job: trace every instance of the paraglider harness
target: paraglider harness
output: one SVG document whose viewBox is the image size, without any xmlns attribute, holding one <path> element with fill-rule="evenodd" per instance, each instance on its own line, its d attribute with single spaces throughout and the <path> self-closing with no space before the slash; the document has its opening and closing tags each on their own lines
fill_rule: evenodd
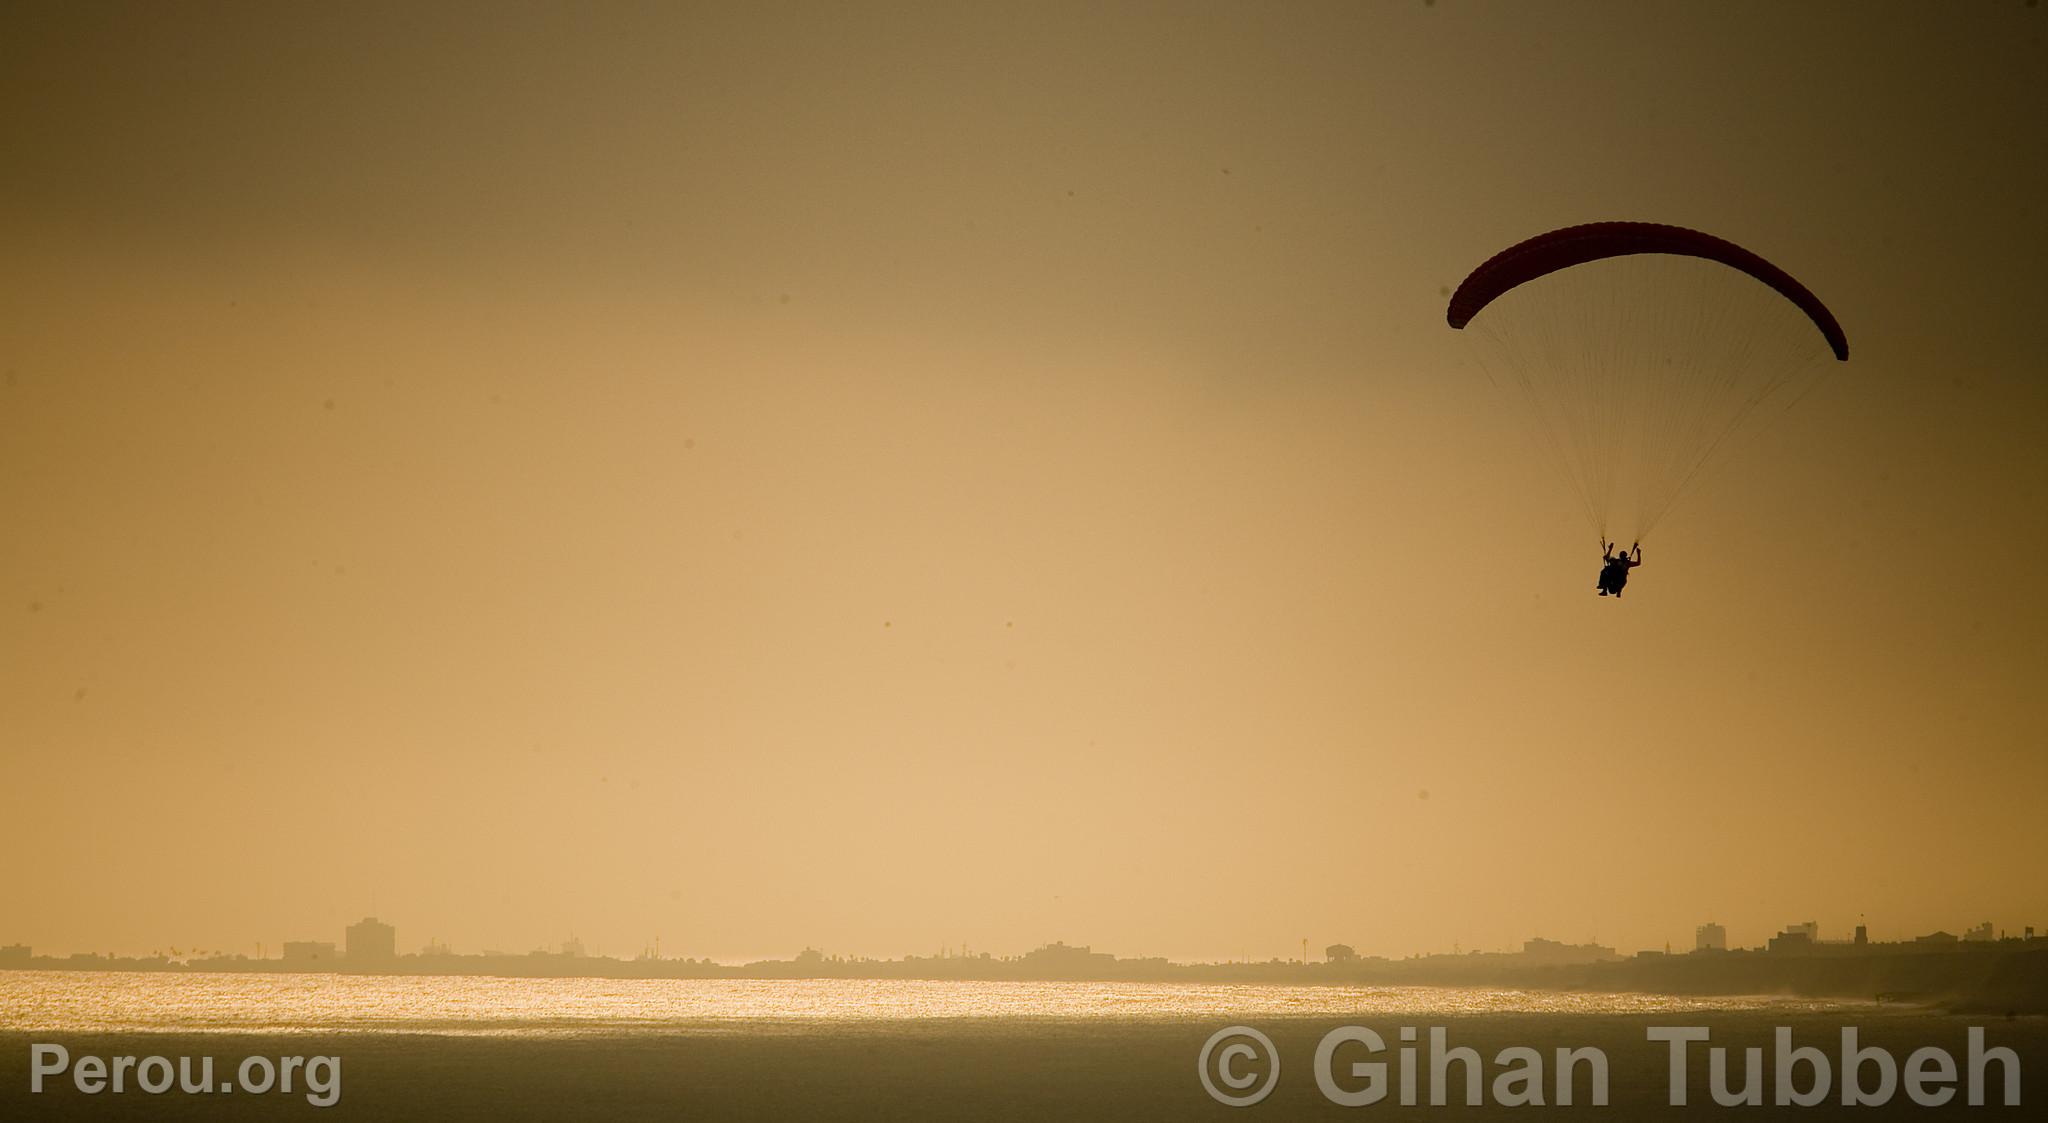
<svg viewBox="0 0 2048 1123">
<path fill-rule="evenodd" d="M 1627 582 L 1629 569 L 1641 564 L 1641 554 L 1639 542 L 1632 545 L 1632 551 L 1623 551 L 1616 555 L 1613 550 L 1613 544 L 1606 542 L 1603 537 L 1603 565 L 1596 587 L 1601 596 L 1620 596 Z"/>
</svg>

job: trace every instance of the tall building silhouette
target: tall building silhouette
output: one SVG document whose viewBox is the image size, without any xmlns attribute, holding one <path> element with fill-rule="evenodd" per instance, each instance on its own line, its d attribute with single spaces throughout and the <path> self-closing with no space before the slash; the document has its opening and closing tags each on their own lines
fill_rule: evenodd
<svg viewBox="0 0 2048 1123">
<path fill-rule="evenodd" d="M 370 916 L 346 929 L 345 960 L 352 964 L 387 962 L 396 958 L 395 945 L 395 928 Z"/>
</svg>

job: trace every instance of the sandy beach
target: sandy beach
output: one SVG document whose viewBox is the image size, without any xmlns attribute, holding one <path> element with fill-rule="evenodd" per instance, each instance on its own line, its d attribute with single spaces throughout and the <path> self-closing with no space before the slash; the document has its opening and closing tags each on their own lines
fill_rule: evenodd
<svg viewBox="0 0 2048 1123">
<path fill-rule="evenodd" d="M 627 1034 L 522 1037 L 387 1033 L 272 1035 L 218 1034 L 0 1035 L 0 1117 L 34 1119 L 348 1119 L 551 1120 L 568 1118 L 750 1120 L 822 1119 L 1167 1120 L 1237 1116 L 1203 1092 L 1195 1059 L 1218 1023 L 1146 1020 L 945 1019 L 891 1023 L 695 1024 Z M 1667 1046 L 1646 1039 L 1646 1030 L 1670 1017 L 1505 1016 L 1429 1020 L 1446 1029 L 1449 1044 L 1470 1046 L 1489 1060 L 1504 1047 L 1599 1047 L 1611 1062 L 1610 1104 L 1546 1109 L 1553 1114 L 1640 1119 L 1694 1118 L 1725 1113 L 1708 1098 L 1704 1057 L 1691 1066 L 1690 1106 L 1667 1104 Z M 80 1094 L 62 1077 L 40 1096 L 28 1092 L 30 1045 L 51 1041 L 77 1055 L 210 1056 L 225 1074 L 247 1056 L 334 1055 L 343 1059 L 337 1103 L 313 1107 L 303 1094 Z M 1857 1025 L 1862 1045 L 1884 1047 L 1900 1058 L 1931 1044 L 1963 1058 L 1968 1019 L 1914 1012 L 1866 1016 L 1742 1014 L 1701 1018 L 1716 1045 L 1763 1046 L 1768 1066 L 1773 1027 L 1789 1025 L 1796 1041 L 1836 1054 L 1842 1025 Z M 1313 1076 L 1316 1043 L 1343 1019 L 1263 1021 L 1283 1061 L 1283 1076 L 1269 1098 L 1247 1111 L 1257 1119 L 1332 1117 L 1354 1111 L 1326 1101 Z M 1999 1108 L 1992 1079 L 1993 1106 L 1926 1108 L 1897 1095 L 1884 1107 L 1841 1108 L 1837 1097 L 1799 1112 L 1801 1118 L 1942 1118 L 1954 1113 L 2014 1119 L 2027 1108 Z M 2027 1070 L 2048 1061 L 2048 1020 L 2023 1018 L 1985 1023 L 1988 1045 L 2012 1048 Z M 1528 1114 L 1513 1107 L 1461 1105 L 1455 1075 L 1448 1105 L 1403 1107 L 1390 1098 L 1363 1111 L 1414 1119 L 1483 1119 Z M 1397 1023 L 1360 1019 L 1394 1043 Z"/>
</svg>

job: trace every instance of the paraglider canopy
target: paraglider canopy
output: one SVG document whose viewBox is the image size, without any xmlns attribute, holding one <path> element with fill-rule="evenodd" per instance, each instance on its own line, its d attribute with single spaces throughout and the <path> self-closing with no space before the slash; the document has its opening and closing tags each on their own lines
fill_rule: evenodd
<svg viewBox="0 0 2048 1123">
<path fill-rule="evenodd" d="M 1602 222 L 1563 228 L 1533 237 L 1500 252 L 1475 269 L 1453 294 L 1446 313 L 1449 326 L 1460 330 L 1493 300 L 1514 287 L 1562 269 L 1602 259 L 1641 254 L 1671 254 L 1719 262 L 1747 274 L 1780 293 L 1809 317 L 1822 334 L 1837 360 L 1847 361 L 1849 343 L 1834 316 L 1810 290 L 1777 266 L 1734 243 L 1685 227 L 1641 222 Z"/>
</svg>

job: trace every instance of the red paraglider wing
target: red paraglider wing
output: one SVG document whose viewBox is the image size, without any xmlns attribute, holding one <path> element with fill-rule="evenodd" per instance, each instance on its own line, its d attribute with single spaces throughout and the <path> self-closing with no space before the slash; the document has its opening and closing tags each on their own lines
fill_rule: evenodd
<svg viewBox="0 0 2048 1123">
<path fill-rule="evenodd" d="M 1677 226 L 1635 222 L 1603 222 L 1563 228 L 1530 238 L 1495 255 L 1472 272 L 1451 297 L 1446 318 L 1451 327 L 1461 329 L 1495 298 L 1524 283 L 1572 266 L 1603 259 L 1641 254 L 1689 256 L 1718 262 L 1743 272 L 1776 291 L 1804 312 L 1821 332 L 1838 360 L 1848 359 L 1847 338 L 1833 315 L 1809 289 L 1771 262 L 1735 244 L 1701 232 Z"/>
</svg>

